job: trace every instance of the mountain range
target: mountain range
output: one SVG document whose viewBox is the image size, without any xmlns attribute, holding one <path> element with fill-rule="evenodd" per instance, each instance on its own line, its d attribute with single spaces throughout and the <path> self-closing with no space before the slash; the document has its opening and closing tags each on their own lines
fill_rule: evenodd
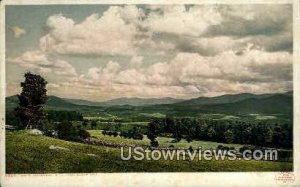
<svg viewBox="0 0 300 187">
<path fill-rule="evenodd" d="M 123 105 L 140 106 L 156 105 L 163 104 L 171 104 L 180 102 L 184 100 L 167 97 L 163 98 L 131 98 L 123 97 L 125 98 L 121 98 L 113 99 L 108 101 L 100 102 L 91 101 L 76 99 L 63 99 L 71 103 L 78 105 L 97 106 L 119 106 Z"/>
<path fill-rule="evenodd" d="M 262 94 L 258 95 L 249 93 L 230 94 L 214 97 L 201 97 L 187 100 L 183 100 L 171 98 L 154 98 L 150 99 L 136 98 L 120 98 L 102 102 L 97 102 L 84 100 L 63 98 L 55 96 L 49 96 L 46 104 L 46 108 L 56 110 L 111 110 L 115 111 L 117 110 L 151 111 L 161 112 L 159 111 L 172 112 L 181 112 L 197 113 L 201 112 L 208 113 L 263 113 L 268 114 L 272 113 L 292 114 L 293 110 L 293 91 L 284 93 Z M 11 110 L 18 105 L 18 99 L 16 95 L 14 96 L 6 97 L 6 109 Z"/>
</svg>

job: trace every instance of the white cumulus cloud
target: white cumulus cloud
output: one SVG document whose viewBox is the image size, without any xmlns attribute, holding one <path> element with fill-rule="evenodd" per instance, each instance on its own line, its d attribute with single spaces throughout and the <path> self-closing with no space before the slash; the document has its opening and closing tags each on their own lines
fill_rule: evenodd
<svg viewBox="0 0 300 187">
<path fill-rule="evenodd" d="M 15 58 L 7 58 L 7 62 L 14 63 L 19 65 L 24 68 L 28 71 L 33 70 L 42 73 L 53 73 L 57 75 L 74 76 L 78 75 L 77 74 L 75 69 L 72 65 L 65 61 L 58 59 L 49 59 L 49 57 L 44 53 L 40 51 L 36 50 L 37 51 L 29 51 L 24 53 L 20 56 Z"/>
<path fill-rule="evenodd" d="M 68 54 L 99 55 L 103 54 L 118 55 L 134 55 L 136 50 L 135 41 L 135 36 L 139 34 L 138 30 L 135 23 L 139 20 L 140 13 L 136 6 L 128 6 L 123 8 L 116 6 L 112 6 L 101 16 L 94 14 L 88 17 L 80 23 L 75 23 L 72 19 L 64 17 L 63 15 L 54 15 L 49 17 L 47 21 L 47 26 L 50 30 L 48 34 L 44 36 L 40 39 L 40 48 L 44 51 L 53 52 L 61 54 Z"/>
<path fill-rule="evenodd" d="M 243 91 L 253 92 L 257 93 L 262 92 L 266 92 L 274 90 L 280 91 L 288 89 L 287 85 L 291 86 L 292 68 L 291 70 L 292 56 L 287 52 L 276 52 L 272 53 L 261 51 L 256 49 L 252 49 L 249 43 L 249 47 L 244 50 L 242 54 L 237 55 L 235 51 L 228 51 L 212 57 L 208 57 L 202 56 L 196 53 L 179 53 L 169 62 L 159 62 L 147 67 L 136 67 L 132 66 L 126 69 L 121 69 L 117 62 L 109 62 L 103 67 L 94 67 L 89 69 L 87 75 L 81 75 L 78 81 L 82 84 L 89 84 L 93 86 L 101 85 L 109 87 L 110 92 L 122 93 L 129 92 L 134 96 L 138 96 L 142 92 L 154 97 L 163 92 L 175 97 L 184 95 L 199 94 L 209 95 L 212 94 L 235 93 Z"/>
<path fill-rule="evenodd" d="M 184 5 L 172 6 L 168 6 L 162 5 L 164 6 L 156 6 L 151 9 L 160 11 L 156 11 L 150 12 L 144 24 L 151 30 L 154 32 L 162 32 L 179 34 L 195 36 L 199 36 L 210 26 L 219 24 L 222 20 L 222 15 L 211 6 L 210 7 L 204 6 L 193 6 L 187 10 Z"/>
</svg>

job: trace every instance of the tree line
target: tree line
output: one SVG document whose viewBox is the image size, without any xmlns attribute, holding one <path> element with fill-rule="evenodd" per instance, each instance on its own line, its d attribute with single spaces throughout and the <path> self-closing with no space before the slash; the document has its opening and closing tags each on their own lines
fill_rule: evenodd
<svg viewBox="0 0 300 187">
<path fill-rule="evenodd" d="M 214 141 L 215 142 L 225 143 L 248 144 L 265 147 L 288 148 L 293 148 L 293 131 L 292 124 L 281 124 L 277 123 L 255 122 L 234 121 L 202 119 L 192 118 L 175 118 L 169 116 L 163 119 L 155 119 L 148 124 L 148 137 L 151 141 L 151 146 L 158 146 L 156 139 L 157 136 L 172 136 L 176 141 L 180 141 L 181 139 L 185 139 L 189 142 L 196 140 Z"/>
<path fill-rule="evenodd" d="M 126 131 L 121 131 L 121 132 L 114 130 L 103 130 L 102 133 L 103 135 L 107 135 L 116 137 L 119 136 L 124 138 L 131 139 L 142 140 L 143 138 L 143 134 L 141 128 L 137 127 L 133 127 L 133 128 L 128 130 L 128 131 L 124 132 Z"/>
<path fill-rule="evenodd" d="M 54 122 L 73 121 L 83 121 L 83 115 L 80 113 L 76 111 L 62 111 L 46 110 L 46 117 L 44 121 L 39 125 L 41 126 L 45 123 L 49 122 L 53 123 Z M 22 123 L 22 122 L 18 116 L 17 118 L 16 111 L 7 111 L 6 114 L 6 124 L 8 124 L 13 126 L 17 129 L 25 129 L 26 127 L 26 123 Z"/>
<path fill-rule="evenodd" d="M 80 112 L 74 111 L 60 111 L 52 110 L 48 110 L 47 113 L 48 114 L 47 117 L 50 122 L 61 122 L 66 120 L 69 121 L 82 121 L 84 120 L 83 116 Z"/>
</svg>

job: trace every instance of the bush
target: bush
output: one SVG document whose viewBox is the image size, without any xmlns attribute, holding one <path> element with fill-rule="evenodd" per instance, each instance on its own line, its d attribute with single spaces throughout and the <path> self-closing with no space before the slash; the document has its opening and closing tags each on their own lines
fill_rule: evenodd
<svg viewBox="0 0 300 187">
<path fill-rule="evenodd" d="M 44 121 L 41 126 L 41 129 L 39 130 L 43 131 L 43 134 L 47 136 L 52 137 L 54 136 L 55 129 L 55 125 L 54 124 L 49 122 L 50 121 Z"/>
<path fill-rule="evenodd" d="M 57 125 L 56 129 L 57 131 L 58 138 L 66 140 L 77 140 L 79 137 L 79 132 L 76 126 L 72 124 L 72 123 L 68 121 L 65 121 Z"/>
<path fill-rule="evenodd" d="M 7 111 L 5 115 L 6 115 L 5 121 L 6 119 L 6 124 L 9 125 L 13 126 L 17 129 L 19 130 L 20 129 L 24 129 L 25 127 L 21 122 L 19 118 L 16 116 L 16 112 L 14 111 Z"/>
<path fill-rule="evenodd" d="M 92 121 L 91 124 L 92 129 L 95 129 L 97 125 L 97 122 L 96 121 Z"/>
<path fill-rule="evenodd" d="M 134 127 L 134 128 L 126 132 L 122 132 L 121 131 L 120 136 L 126 138 L 130 138 L 138 140 L 142 140 L 143 139 L 143 135 L 140 128 Z"/>
<path fill-rule="evenodd" d="M 127 132 L 121 132 L 120 135 L 122 137 L 127 138 L 128 137 Z"/>
<path fill-rule="evenodd" d="M 111 134 L 115 137 L 119 136 L 118 135 L 118 131 L 117 133 L 116 131 Z"/>
<path fill-rule="evenodd" d="M 153 147 L 158 147 L 159 145 L 159 144 L 157 140 L 154 140 L 150 142 L 150 145 Z"/>
<path fill-rule="evenodd" d="M 136 134 L 131 138 L 138 140 L 142 140 L 143 138 L 143 134 Z"/>
<path fill-rule="evenodd" d="M 83 139 L 91 138 L 90 137 L 90 133 L 87 131 L 83 129 L 80 129 L 79 132 L 79 137 Z"/>
<path fill-rule="evenodd" d="M 103 135 L 107 135 L 116 137 L 120 134 L 118 132 L 114 131 L 107 131 L 103 130 L 102 133 Z"/>
</svg>

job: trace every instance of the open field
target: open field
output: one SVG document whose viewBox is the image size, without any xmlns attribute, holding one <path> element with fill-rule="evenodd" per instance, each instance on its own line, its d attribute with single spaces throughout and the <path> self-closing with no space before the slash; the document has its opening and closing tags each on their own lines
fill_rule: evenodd
<svg viewBox="0 0 300 187">
<path fill-rule="evenodd" d="M 197 113 L 199 114 L 194 114 L 193 117 L 195 117 L 203 119 L 222 120 L 231 121 L 240 121 L 259 122 L 264 121 L 272 123 L 277 122 L 287 123 L 291 122 L 292 119 L 288 116 L 284 114 L 270 114 L 266 115 L 262 114 L 242 114 L 238 115 L 237 113 L 236 115 L 217 113 Z M 100 123 L 105 124 L 105 122 L 110 122 L 117 121 L 129 123 L 146 123 L 156 118 L 163 118 L 167 115 L 166 114 L 160 113 L 141 113 L 133 111 L 129 113 L 125 116 L 124 116 L 119 113 L 110 114 L 108 113 L 102 115 L 96 114 L 85 114 L 84 119 L 91 120 L 95 120 L 99 122 Z"/>
<path fill-rule="evenodd" d="M 195 149 L 201 146 L 203 150 L 204 149 L 211 149 L 209 148 L 216 149 L 217 145 L 222 145 L 230 147 L 234 147 L 237 151 L 241 146 L 242 148 L 242 145 L 236 144 L 227 144 L 214 142 L 206 141 L 193 141 L 189 143 L 185 140 L 183 139 L 179 142 L 173 142 L 174 138 L 164 137 L 158 137 L 157 139 L 159 143 L 160 147 L 168 147 L 173 144 L 174 148 L 188 148 L 191 146 Z M 129 139 L 121 137 L 114 137 L 102 134 L 101 131 L 97 130 L 89 130 L 91 136 L 100 140 L 116 143 L 122 143 L 130 145 L 137 145 L 148 146 L 150 145 L 150 141 L 144 134 L 144 136 L 143 140 L 139 140 Z"/>
<path fill-rule="evenodd" d="M 101 146 L 96 146 L 60 140 L 39 135 L 35 135 L 29 134 L 25 131 L 20 131 L 16 132 L 6 132 L 6 173 L 62 173 L 95 172 L 166 172 L 185 172 L 232 171 L 290 171 L 293 167 L 293 163 L 283 162 L 257 161 L 252 160 L 250 161 L 227 161 L 218 161 L 214 160 L 210 161 L 199 160 L 189 161 L 165 161 L 161 160 L 157 161 L 149 161 L 145 160 L 141 161 L 133 161 L 135 160 L 123 161 L 120 158 L 120 149 Z M 50 145 L 55 146 L 59 146 L 70 150 L 49 150 Z M 101 136 L 94 133 L 93 135 L 101 138 Z"/>
</svg>

